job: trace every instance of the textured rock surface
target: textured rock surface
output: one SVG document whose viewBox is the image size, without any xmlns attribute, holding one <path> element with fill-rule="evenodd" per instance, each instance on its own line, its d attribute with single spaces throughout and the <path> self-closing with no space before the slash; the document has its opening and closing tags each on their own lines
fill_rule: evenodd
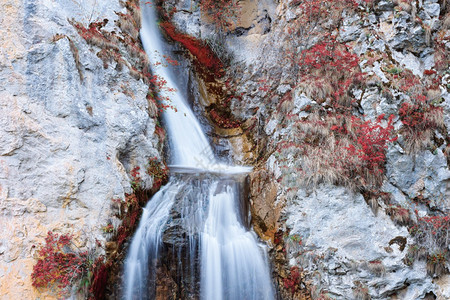
<svg viewBox="0 0 450 300">
<path fill-rule="evenodd" d="M 127 67 L 119 71 L 111 67 L 104 69 L 102 62 L 68 22 L 71 17 L 86 24 L 90 21 L 109 18 L 108 29 L 120 32 L 114 25 L 115 13 L 123 10 L 118 1 L 18 1 L 10 0 L 0 4 L 0 99 L 0 226 L 2 230 L 0 237 L 0 294 L 2 299 L 35 299 L 40 297 L 38 291 L 32 288 L 30 276 L 34 262 L 35 246 L 42 242 L 49 230 L 74 235 L 74 242 L 83 250 L 94 249 L 95 240 L 105 241 L 102 229 L 114 215 L 111 199 L 115 198 L 124 199 L 124 193 L 131 193 L 129 171 L 134 166 L 139 166 L 143 169 L 149 157 L 159 156 L 157 149 L 158 140 L 155 135 L 155 120 L 149 117 L 147 97 L 148 86 L 132 78 Z M 78 50 L 80 70 L 77 70 L 76 56 L 67 37 L 52 42 L 54 34 L 64 34 L 70 38 Z M 147 175 L 141 174 L 146 186 L 151 187 L 152 179 Z"/>
<path fill-rule="evenodd" d="M 249 7 L 242 22 L 239 16 L 233 26 L 242 28 L 239 32 L 231 31 L 224 42 L 234 58 L 231 74 L 237 94 L 243 96 L 230 104 L 237 119 L 256 120 L 255 138 L 260 159 L 257 170 L 252 175 L 252 212 L 255 230 L 262 238 L 274 241 L 274 265 L 278 263 L 282 250 L 273 235 L 278 230 L 285 232 L 287 269 L 277 267 L 278 276 L 285 279 L 288 267 L 299 266 L 305 275 L 305 283 L 311 288 L 313 298 L 318 298 L 321 292 L 335 299 L 378 299 L 423 299 L 427 297 L 448 298 L 448 274 L 436 280 L 427 275 L 425 261 L 419 261 L 410 267 L 403 263 L 408 247 L 415 242 L 406 227 L 394 223 L 384 212 L 386 205 L 378 201 L 381 208 L 376 216 L 372 211 L 360 193 L 353 193 L 341 187 L 323 184 L 314 189 L 300 187 L 296 166 L 303 158 L 290 154 L 276 153 L 277 145 L 289 142 L 296 125 L 286 120 L 286 113 L 300 120 L 309 116 L 311 107 L 321 106 L 330 111 L 328 103 L 317 102 L 306 95 L 306 91 L 296 79 L 296 72 L 284 54 L 292 37 L 286 28 L 298 21 L 299 15 L 298 1 L 242 1 L 243 7 Z M 351 91 L 358 102 L 353 112 L 365 120 L 375 120 L 380 114 L 397 115 L 402 103 L 410 101 L 412 95 L 395 87 L 395 72 L 412 74 L 422 80 L 436 69 L 444 74 L 434 97 L 436 104 L 443 108 L 446 130 L 432 133 L 438 138 L 432 141 L 430 146 L 413 155 L 408 155 L 404 149 L 401 120 L 397 117 L 394 125 L 400 134 L 400 140 L 390 147 L 387 154 L 386 179 L 379 191 L 390 193 L 392 203 L 410 209 L 410 214 L 417 207 L 421 216 L 434 210 L 448 215 L 450 207 L 448 153 L 449 115 L 448 76 L 444 73 L 448 65 L 448 58 L 439 57 L 433 39 L 440 37 L 447 55 L 450 48 L 446 38 L 450 33 L 442 23 L 447 12 L 442 1 L 374 1 L 374 6 L 358 8 L 357 14 L 346 14 L 339 28 L 338 41 L 347 43 L 360 58 L 360 69 L 368 75 L 367 86 Z M 177 12 L 173 20 L 180 30 L 186 29 L 191 34 L 208 39 L 214 36 L 214 26 L 196 10 Z M 263 31 L 253 31 L 252 26 L 261 19 L 263 13 L 271 20 Z M 417 197 L 429 200 L 428 206 L 418 205 L 411 201 Z M 288 294 L 287 298 L 300 299 L 298 295 Z M 174 1 L 181 4 L 189 1 Z M 265 167 L 260 165 L 266 159 Z"/>
<path fill-rule="evenodd" d="M 84 23 L 109 18 L 106 29 L 121 32 L 112 21 L 117 19 L 115 12 L 122 11 L 119 1 L 92 1 L 8 0 L 0 3 L 0 100 L 0 225 L 4 230 L 0 237 L 0 293 L 4 299 L 48 297 L 32 288 L 30 278 L 36 249 L 32 246 L 42 242 L 48 230 L 74 234 L 75 243 L 82 249 L 90 249 L 95 239 L 104 240 L 102 230 L 114 212 L 109 201 L 131 191 L 128 172 L 136 165 L 143 169 L 149 157 L 159 156 L 154 120 L 146 98 L 148 86 L 130 76 L 128 68 L 105 68 L 92 47 L 86 45 L 66 19 L 71 18 Z M 210 19 L 201 13 L 194 0 L 164 0 L 165 8 L 177 7 L 172 19 L 178 29 L 207 40 L 222 54 L 232 54 L 233 62 L 230 72 L 235 96 L 229 105 L 236 118 L 243 121 L 254 140 L 240 138 L 241 129 L 219 132 L 220 151 L 227 152 L 230 148 L 243 149 L 234 156 L 235 161 L 250 161 L 259 163 L 251 177 L 251 209 L 255 231 L 273 247 L 274 264 L 285 265 L 276 267 L 280 289 L 286 283 L 290 267 L 300 267 L 302 272 L 302 289 L 309 288 L 314 299 L 324 292 L 337 299 L 399 299 L 450 298 L 450 282 L 448 274 L 435 279 L 429 276 L 423 259 L 408 267 L 404 261 L 408 246 L 415 242 L 406 227 L 394 223 L 385 213 L 386 205 L 378 201 L 379 212 L 375 215 L 361 194 L 328 184 L 306 189 L 299 185 L 300 175 L 295 165 L 304 158 L 275 151 L 278 144 L 289 141 L 296 126 L 285 117 L 294 115 L 299 120 L 310 116 L 310 108 L 331 109 L 326 101 L 308 96 L 308 89 L 299 82 L 295 69 L 286 56 L 286 50 L 301 51 L 289 47 L 293 37 L 287 29 L 299 19 L 298 1 L 246 0 L 240 2 L 244 8 L 226 35 L 218 35 Z M 430 145 L 412 156 L 405 152 L 401 120 L 397 117 L 394 124 L 401 137 L 387 152 L 386 178 L 379 191 L 391 193 L 392 203 L 412 211 L 416 207 L 420 216 L 433 212 L 450 213 L 449 152 L 450 108 L 448 58 L 450 32 L 444 23 L 446 11 L 442 1 L 425 0 L 421 1 L 374 1 L 375 6 L 359 8 L 357 14 L 344 13 L 344 19 L 337 31 L 339 41 L 347 43 L 360 58 L 359 65 L 368 78 L 365 87 L 351 90 L 354 97 L 353 112 L 365 120 L 375 120 L 381 114 L 398 114 L 399 106 L 412 98 L 409 93 L 399 91 L 395 76 L 409 72 L 422 80 L 435 70 L 444 74 L 434 90 L 433 104 L 443 108 L 446 130 L 435 131 Z M 217 99 L 203 91 L 202 83 L 195 82 L 195 93 L 204 97 L 202 105 L 209 105 Z M 152 186 L 152 178 L 142 173 L 145 188 Z M 439 37 L 442 42 L 439 54 L 433 39 Z M 281 231 L 285 249 L 276 241 Z M 417 198 L 429 201 L 427 205 L 412 202 Z M 68 38 L 52 39 L 56 34 L 65 34 Z M 313 36 L 307 47 L 318 41 Z M 290 290 L 282 292 L 289 300 Z M 188 82 L 196 76 L 184 76 Z M 290 298 L 302 299 L 297 293 Z"/>
<path fill-rule="evenodd" d="M 409 285 L 415 286 L 407 291 L 403 299 L 419 299 L 432 289 L 431 279 L 423 271 L 424 265 L 419 263 L 410 269 L 405 267 L 402 260 L 406 250 L 390 242 L 399 237 L 410 237 L 406 228 L 399 228 L 384 214 L 374 215 L 361 195 L 351 193 L 344 188 L 338 188 L 330 186 L 320 186 L 308 195 L 304 190 L 299 191 L 289 207 L 289 216 L 285 226 L 291 228 L 290 236 L 300 235 L 303 247 L 296 246 L 293 242 L 288 243 L 287 251 L 292 258 L 290 263 L 300 266 L 312 274 L 318 273 L 313 279 L 313 284 L 318 290 L 326 289 L 331 296 L 346 299 L 354 297 L 353 292 L 356 288 L 356 280 L 368 287 L 371 299 L 386 299 L 393 291 L 405 288 Z M 374 267 L 379 265 L 379 269 Z"/>
</svg>

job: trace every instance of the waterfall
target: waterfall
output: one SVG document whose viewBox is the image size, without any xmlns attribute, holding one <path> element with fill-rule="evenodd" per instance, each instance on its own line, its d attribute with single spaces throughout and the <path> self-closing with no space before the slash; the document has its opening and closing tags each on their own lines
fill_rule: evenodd
<svg viewBox="0 0 450 300">
<path fill-rule="evenodd" d="M 166 85 L 171 91 L 162 91 L 162 96 L 169 98 L 176 110 L 168 109 L 162 114 L 168 135 L 171 154 L 170 159 L 171 173 L 169 182 L 154 195 L 145 208 L 138 228 L 132 240 L 125 263 L 123 283 L 123 298 L 128 300 L 135 299 L 153 299 L 157 297 L 157 288 L 158 259 L 164 246 L 164 237 L 176 227 L 174 235 L 179 244 L 174 246 L 185 247 L 187 257 L 179 257 L 178 260 L 187 260 L 187 271 L 181 270 L 189 276 L 190 290 L 195 291 L 203 300 L 225 300 L 242 299 L 265 300 L 274 299 L 272 283 L 264 247 L 258 243 L 255 233 L 247 230 L 240 212 L 242 179 L 252 168 L 220 164 L 214 156 L 210 145 L 198 121 L 178 90 L 169 68 L 160 65 L 152 67 L 154 74 L 166 81 Z M 159 31 L 156 13 L 152 6 L 141 2 L 142 12 L 142 22 L 141 37 L 145 50 L 152 62 L 159 61 L 163 54 L 168 53 L 167 46 Z"/>
</svg>

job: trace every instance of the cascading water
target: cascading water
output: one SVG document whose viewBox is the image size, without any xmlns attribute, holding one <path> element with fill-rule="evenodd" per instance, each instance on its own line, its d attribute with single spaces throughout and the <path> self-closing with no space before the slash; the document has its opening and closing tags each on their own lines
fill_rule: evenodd
<svg viewBox="0 0 450 300">
<path fill-rule="evenodd" d="M 173 91 L 162 95 L 170 98 L 177 111 L 170 109 L 164 112 L 163 116 L 168 134 L 171 151 L 171 179 L 149 202 L 145 208 L 138 228 L 132 241 L 125 264 L 123 299 L 153 299 L 157 297 L 157 266 L 163 246 L 164 235 L 170 230 L 171 222 L 179 222 L 173 227 L 182 232 L 177 235 L 187 238 L 187 242 L 179 241 L 187 250 L 188 272 L 191 286 L 187 288 L 195 291 L 200 280 L 200 298 L 206 300 L 244 299 L 263 300 L 275 299 L 264 249 L 257 241 L 255 234 L 245 228 L 243 219 L 239 211 L 240 203 L 240 187 L 243 175 L 251 170 L 246 167 L 227 166 L 217 163 L 207 139 L 193 113 L 183 99 L 167 67 L 157 66 L 153 68 L 155 74 L 166 81 L 166 85 Z M 141 2 L 143 16 L 142 20 L 141 40 L 150 59 L 153 63 L 167 51 L 157 25 L 157 18 L 154 8 Z M 174 215 L 179 215 L 178 221 L 174 220 Z"/>
</svg>

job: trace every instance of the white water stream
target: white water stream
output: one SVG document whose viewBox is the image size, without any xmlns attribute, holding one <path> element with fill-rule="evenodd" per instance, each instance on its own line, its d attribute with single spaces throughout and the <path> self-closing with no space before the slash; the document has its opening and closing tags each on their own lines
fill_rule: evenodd
<svg viewBox="0 0 450 300">
<path fill-rule="evenodd" d="M 128 300 L 135 299 L 153 299 L 157 297 L 157 263 L 163 249 L 163 235 L 174 219 L 172 211 L 177 210 L 181 216 L 181 226 L 188 237 L 190 269 L 199 269 L 200 276 L 195 276 L 196 270 L 190 270 L 191 277 L 190 284 L 196 286 L 192 281 L 200 281 L 200 293 L 197 292 L 202 300 L 238 300 L 245 299 L 256 300 L 275 299 L 264 247 L 257 242 L 256 235 L 244 227 L 240 211 L 240 191 L 235 174 L 244 174 L 250 171 L 249 167 L 228 166 L 218 163 L 197 119 L 179 92 L 168 68 L 163 66 L 155 66 L 152 71 L 167 82 L 167 86 L 176 90 L 162 95 L 170 98 L 177 111 L 169 109 L 164 112 L 163 116 L 168 134 L 171 153 L 171 179 L 149 202 L 145 208 L 138 228 L 132 240 L 125 264 L 123 287 L 123 298 Z M 167 48 L 157 25 L 157 17 L 153 7 L 142 2 L 142 22 L 141 39 L 151 62 L 159 61 Z"/>
</svg>

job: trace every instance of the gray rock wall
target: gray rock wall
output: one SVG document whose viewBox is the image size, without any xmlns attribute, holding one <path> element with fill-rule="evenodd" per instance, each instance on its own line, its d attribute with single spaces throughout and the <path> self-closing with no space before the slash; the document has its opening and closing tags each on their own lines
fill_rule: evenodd
<svg viewBox="0 0 450 300">
<path fill-rule="evenodd" d="M 306 158 L 293 151 L 276 151 L 279 144 L 295 142 L 297 124 L 308 118 L 312 109 L 331 112 L 330 103 L 306 95 L 314 93 L 298 79 L 296 66 L 286 57 L 286 50 L 299 51 L 306 48 L 290 49 L 292 41 L 301 40 L 302 36 L 290 33 L 287 29 L 301 18 L 299 5 L 304 1 L 241 1 L 242 7 L 250 9 L 240 11 L 225 39 L 226 50 L 233 55 L 233 62 L 229 72 L 237 96 L 231 103 L 232 111 L 237 118 L 243 120 L 256 119 L 258 125 L 254 132 L 255 141 L 267 171 L 261 172 L 262 161 L 258 161 L 258 173 L 253 174 L 252 180 L 258 181 L 259 174 L 270 174 L 278 190 L 275 194 L 272 184 L 256 188 L 252 199 L 257 205 L 253 209 L 256 230 L 263 239 L 273 239 L 273 223 L 288 235 L 283 239 L 286 246 L 286 270 L 294 266 L 299 267 L 314 298 L 322 297 L 334 299 L 426 299 L 430 298 L 447 299 L 450 295 L 450 275 L 434 276 L 428 275 L 425 260 L 419 260 L 408 266 L 405 262 L 409 246 L 417 242 L 406 226 L 397 224 L 387 213 L 390 207 L 398 205 L 407 211 L 413 223 L 419 217 L 433 215 L 448 216 L 450 210 L 449 173 L 449 117 L 448 54 L 450 49 L 448 21 L 449 15 L 444 1 L 373 1 L 373 5 L 366 6 L 360 5 L 353 13 L 343 12 L 342 22 L 337 28 L 339 42 L 346 43 L 359 57 L 360 70 L 367 74 L 366 85 L 360 89 L 351 90 L 357 100 L 352 109 L 354 114 L 365 120 L 375 121 L 380 114 L 395 115 L 394 126 L 400 140 L 388 146 L 384 183 L 375 192 L 389 193 L 391 203 L 386 204 L 380 199 L 376 199 L 377 210 L 372 211 L 361 194 L 345 188 L 323 183 L 315 187 L 304 187 L 298 167 Z M 435 71 L 442 76 L 426 97 L 435 105 L 442 108 L 445 129 L 433 130 L 434 140 L 424 141 L 425 146 L 413 154 L 409 153 L 405 144 L 404 127 L 399 117 L 399 110 L 403 102 L 411 101 L 412 93 L 401 91 L 394 73 L 413 74 L 424 88 L 430 84 L 427 78 Z M 173 19 L 179 29 L 205 39 L 214 39 L 215 28 L 198 10 L 177 12 Z M 267 217 L 267 210 L 277 212 L 283 207 L 278 221 Z M 310 37 L 309 44 L 297 44 L 307 48 L 319 40 L 318 35 Z M 287 275 L 278 268 L 280 287 Z M 283 294 L 289 299 L 304 299 L 298 294 Z M 282 251 L 275 245 L 274 265 Z M 333 25 L 324 21 L 323 28 Z M 265 200 L 261 200 L 262 195 L 271 195 Z M 261 203 L 271 208 L 261 208 Z"/>
<path fill-rule="evenodd" d="M 113 23 L 117 18 L 116 12 L 125 11 L 118 1 L 58 1 L 36 0 L 18 1 L 10 0 L 0 4 L 0 139 L 0 226 L 2 230 L 0 237 L 0 293 L 2 299 L 37 299 L 40 293 L 31 287 L 31 275 L 37 245 L 43 241 L 48 231 L 74 235 L 74 242 L 82 250 L 95 251 L 95 239 L 104 242 L 105 238 L 102 228 L 111 222 L 117 226 L 118 222 L 114 216 L 117 212 L 112 203 L 112 199 L 124 199 L 126 193 L 132 193 L 129 171 L 135 166 L 140 166 L 143 171 L 149 158 L 160 156 L 155 128 L 156 120 L 149 115 L 149 106 L 147 99 L 148 85 L 130 76 L 128 68 L 117 69 L 114 64 L 105 69 L 102 62 L 96 55 L 99 49 L 88 45 L 67 20 L 72 18 L 87 26 L 89 22 L 110 19 L 106 29 L 121 32 Z M 152 187 L 152 178 L 141 171 L 144 187 Z M 53 39 L 56 34 L 68 36 L 58 39 Z"/>
</svg>

